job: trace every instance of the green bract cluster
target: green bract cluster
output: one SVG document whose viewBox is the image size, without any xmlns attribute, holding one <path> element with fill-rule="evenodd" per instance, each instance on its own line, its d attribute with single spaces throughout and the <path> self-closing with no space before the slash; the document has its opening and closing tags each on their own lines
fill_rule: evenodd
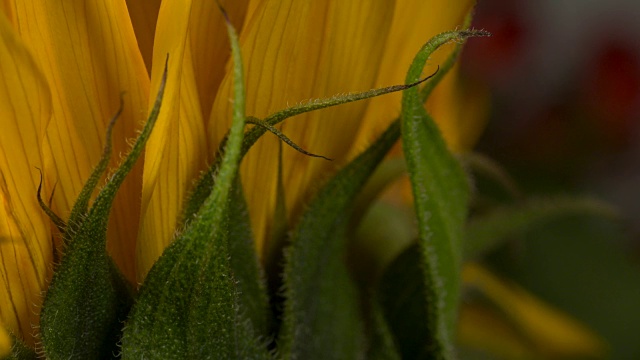
<svg viewBox="0 0 640 360">
<path fill-rule="evenodd" d="M 100 178 L 104 175 L 110 156 L 110 126 L 104 155 L 79 197 L 66 224 L 40 202 L 64 236 L 64 250 L 47 293 L 41 315 L 42 350 L 48 359 L 88 359 L 109 358 L 140 359 L 273 359 L 344 359 L 455 358 L 454 335 L 461 285 L 460 269 L 464 255 L 473 256 L 496 244 L 506 233 L 500 224 L 519 214 L 517 228 L 558 213 L 582 207 L 572 202 L 550 209 L 526 205 L 517 212 L 508 211 L 476 219 L 465 234 L 470 185 L 458 160 L 448 150 L 440 132 L 422 105 L 434 87 L 452 66 L 465 38 L 488 35 L 483 31 L 466 30 L 443 33 L 430 40 L 418 53 L 403 85 L 324 99 L 287 109 L 263 119 L 247 119 L 244 112 L 244 86 L 241 55 L 235 30 L 228 24 L 234 62 L 234 98 L 232 127 L 211 167 L 198 181 L 184 209 L 181 231 L 152 268 L 137 294 L 120 274 L 106 251 L 107 221 L 115 193 L 141 153 L 161 108 L 167 68 L 152 113 L 128 156 L 104 186 L 91 206 L 89 202 Z M 238 172 L 239 162 L 260 136 L 269 131 L 308 156 L 273 126 L 286 119 L 306 112 L 394 92 L 404 91 L 401 118 L 392 123 L 377 141 L 325 183 L 305 209 L 298 223 L 289 229 L 282 217 L 274 219 L 289 236 L 287 246 L 278 249 L 281 263 L 269 264 L 266 272 L 258 261 Z M 414 194 L 419 239 L 388 267 L 374 286 L 362 286 L 354 281 L 346 262 L 351 216 L 359 193 L 392 147 L 401 137 Z M 459 47 L 434 76 L 420 80 L 426 60 L 439 46 L 454 41 Z M 483 240 L 463 249 L 463 239 L 477 232 Z M 13 358 L 28 358 L 34 355 L 16 345 Z M 246 123 L 254 125 L 245 132 Z M 166 66 L 171 66 L 170 53 Z"/>
</svg>

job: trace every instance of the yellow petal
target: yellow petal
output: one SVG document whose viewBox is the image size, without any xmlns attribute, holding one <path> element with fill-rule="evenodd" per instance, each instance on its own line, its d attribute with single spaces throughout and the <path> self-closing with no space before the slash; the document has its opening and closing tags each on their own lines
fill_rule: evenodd
<svg viewBox="0 0 640 360">
<path fill-rule="evenodd" d="M 466 348 L 471 349 L 489 354 L 500 359 L 535 359 L 536 355 L 527 340 L 522 338 L 516 329 L 510 324 L 493 311 L 486 306 L 475 304 L 463 303 L 460 310 L 459 317 L 457 340 L 459 344 Z"/>
<path fill-rule="evenodd" d="M 194 0 L 190 20 L 190 44 L 192 49 L 194 74 L 197 74 L 196 79 L 198 93 L 204 119 L 208 118 L 219 86 L 225 73 L 225 66 L 231 54 L 226 26 L 217 2 L 208 0 Z M 220 4 L 225 10 L 239 34 L 242 28 L 249 0 L 221 0 Z"/>
<path fill-rule="evenodd" d="M 10 335 L 8 331 L 7 331 L 4 326 L 0 321 L 0 358 L 4 358 L 9 356 L 11 353 L 12 344 L 12 340 Z"/>
<path fill-rule="evenodd" d="M 390 25 L 389 13 L 393 10 L 393 1 L 352 1 L 344 2 L 277 0 L 265 0 L 249 4 L 250 14 L 240 39 L 245 63 L 247 114 L 260 118 L 301 101 L 352 91 L 369 89 L 373 87 L 381 55 L 385 51 L 382 45 Z M 286 147 L 283 154 L 283 171 L 287 208 L 295 215 L 308 195 L 307 190 L 312 188 L 341 162 L 360 123 L 366 103 L 355 103 L 297 117 L 282 124 L 282 131 L 303 148 L 336 159 L 333 163 L 301 155 Z M 243 162 L 241 171 L 259 252 L 268 233 L 275 203 L 278 161 L 278 140 L 268 133 L 254 147 Z M 209 122 L 210 138 L 218 140 L 226 133 L 230 122 L 231 74 L 227 74 L 215 102 Z"/>
<path fill-rule="evenodd" d="M 477 289 L 501 310 L 531 344 L 535 345 L 535 350 L 546 357 L 602 357 L 607 349 L 600 338 L 583 325 L 567 315 L 549 306 L 513 284 L 508 284 L 498 279 L 477 264 L 468 264 L 463 271 L 463 278 L 465 286 Z"/>
<path fill-rule="evenodd" d="M 378 87 L 404 83 L 407 70 L 415 55 L 424 43 L 432 37 L 442 32 L 459 28 L 463 23 L 465 17 L 475 2 L 471 0 L 454 1 L 442 0 L 397 0 L 390 35 L 386 40 L 384 53 L 380 71 L 377 78 L 376 86 Z M 401 93 L 395 93 L 371 100 L 364 122 L 354 146 L 354 153 L 360 152 L 369 144 L 395 119 L 400 115 Z M 459 103 L 449 99 L 453 89 L 442 83 L 432 94 L 427 106 L 444 133 L 445 137 L 449 143 L 455 138 L 459 128 L 452 128 L 449 123 L 451 117 L 446 114 L 457 107 Z M 425 74 L 430 74 L 434 72 L 439 64 L 443 63 L 453 49 L 453 45 L 446 45 L 431 56 L 425 68 Z M 443 82 L 448 82 L 453 85 L 457 76 L 453 70 Z M 446 109 L 443 104 L 433 114 L 433 105 L 446 103 Z"/>
<path fill-rule="evenodd" d="M 164 0 L 160 9 L 155 40 L 152 74 L 152 92 L 156 92 L 159 86 L 167 55 L 169 55 L 168 72 L 163 102 L 156 126 L 147 144 L 143 180 L 142 213 L 137 252 L 137 271 L 138 281 L 142 281 L 148 271 L 167 245 L 171 242 L 185 197 L 198 174 L 204 167 L 207 150 L 206 135 L 198 96 L 189 36 L 190 20 L 192 12 L 192 1 L 176 0 Z"/>
<path fill-rule="evenodd" d="M 113 132 L 114 155 L 111 164 L 112 168 L 120 162 L 120 154 L 130 149 L 127 140 L 133 138 L 146 117 L 148 98 L 148 76 L 140 54 L 124 0 L 98 1 L 70 0 L 65 1 L 22 0 L 14 2 L 20 35 L 34 54 L 47 79 L 52 94 L 53 116 L 45 137 L 45 173 L 50 188 L 57 183 L 53 206 L 59 215 L 65 218 L 94 166 L 98 163 L 105 140 L 106 124 L 118 109 L 121 95 L 124 99 L 124 110 Z M 138 164 L 123 185 L 116 198 L 109 225 L 108 249 L 128 279 L 134 279 L 134 250 L 138 224 L 142 165 Z"/>
<path fill-rule="evenodd" d="M 4 13 L 4 14 L 9 21 L 9 23 L 15 26 L 16 22 L 15 21 L 14 0 L 0 0 L 0 12 Z"/>
<path fill-rule="evenodd" d="M 150 74 L 151 70 L 153 49 L 153 42 L 156 28 L 156 24 L 161 2 L 161 0 L 126 0 L 127 5 L 132 24 L 133 24 L 138 45 L 148 71 Z"/>
<path fill-rule="evenodd" d="M 23 337 L 27 343 L 34 345 L 33 326 L 37 325 L 39 309 L 42 300 L 41 293 L 45 288 L 49 278 L 53 255 L 49 222 L 38 205 L 36 195 L 40 177 L 35 167 L 42 168 L 41 145 L 45 128 L 51 114 L 50 96 L 43 76 L 25 47 L 20 42 L 4 15 L 0 13 L 0 130 L 0 207 L 0 320 L 13 332 Z"/>
</svg>

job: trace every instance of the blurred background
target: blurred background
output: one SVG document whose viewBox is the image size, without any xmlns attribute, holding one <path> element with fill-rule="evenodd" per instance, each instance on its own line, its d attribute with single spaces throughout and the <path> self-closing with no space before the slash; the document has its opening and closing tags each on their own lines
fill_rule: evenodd
<svg viewBox="0 0 640 360">
<path fill-rule="evenodd" d="M 492 95 L 490 122 L 476 150 L 504 165 L 526 194 L 567 194 L 590 195 L 606 201 L 618 208 L 623 219 L 615 221 L 586 216 L 571 217 L 522 234 L 486 259 L 491 268 L 498 273 L 515 281 L 539 297 L 579 319 L 604 337 L 611 348 L 611 359 L 640 359 L 640 0 L 479 0 L 473 26 L 493 32 L 492 38 L 468 41 L 461 63 L 465 79 L 471 84 L 488 86 Z"/>
</svg>

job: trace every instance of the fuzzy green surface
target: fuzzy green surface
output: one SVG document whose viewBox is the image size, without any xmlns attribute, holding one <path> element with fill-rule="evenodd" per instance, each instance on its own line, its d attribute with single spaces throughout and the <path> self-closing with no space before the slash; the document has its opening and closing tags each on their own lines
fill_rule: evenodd
<svg viewBox="0 0 640 360">
<path fill-rule="evenodd" d="M 127 283 L 119 273 L 106 251 L 107 224 L 111 207 L 117 191 L 139 157 L 151 133 L 160 109 L 166 77 L 163 77 L 162 85 L 160 89 L 153 109 L 145 126 L 135 142 L 131 151 L 98 195 L 91 208 L 86 212 L 86 205 L 93 189 L 106 168 L 110 154 L 110 141 L 108 140 L 102 160 L 78 199 L 64 235 L 67 243 L 64 256 L 55 271 L 43 304 L 40 327 L 45 354 L 48 359 L 91 359 L 113 358 L 118 351 L 116 346 L 120 336 L 120 329 L 132 302 L 131 293 Z"/>
<path fill-rule="evenodd" d="M 278 340 L 279 351 L 285 359 L 353 359 L 362 357 L 364 353 L 364 324 L 359 302 L 358 290 L 350 277 L 344 261 L 347 243 L 345 234 L 354 200 L 365 183 L 399 137 L 399 122 L 394 122 L 384 134 L 373 145 L 344 168 L 323 187 L 309 205 L 293 232 L 290 248 L 286 252 L 286 260 L 284 273 L 285 303 L 283 324 Z"/>
<path fill-rule="evenodd" d="M 419 226 L 419 243 L 423 257 L 426 286 L 428 324 L 434 336 L 430 357 L 435 358 L 450 359 L 454 357 L 453 342 L 460 289 L 461 243 L 468 202 L 468 186 L 465 174 L 457 161 L 448 150 L 437 126 L 425 110 L 420 92 L 416 87 L 404 90 L 402 102 L 402 139 L 413 191 L 415 207 Z M 438 35 L 425 44 L 413 61 L 406 78 L 406 83 L 411 83 L 419 79 L 428 58 L 439 46 L 451 41 L 461 41 L 472 36 L 486 35 L 485 32 L 464 31 L 448 32 Z"/>
</svg>

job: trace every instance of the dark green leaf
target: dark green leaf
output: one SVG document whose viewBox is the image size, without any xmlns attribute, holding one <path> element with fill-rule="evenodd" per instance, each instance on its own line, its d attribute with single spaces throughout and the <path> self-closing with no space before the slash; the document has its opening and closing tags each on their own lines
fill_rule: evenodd
<svg viewBox="0 0 640 360">
<path fill-rule="evenodd" d="M 395 343 L 395 339 L 385 317 L 382 306 L 378 302 L 378 300 L 372 295 L 368 297 L 370 308 L 370 331 L 369 346 L 367 359 L 372 360 L 398 360 L 402 359 Z"/>
<path fill-rule="evenodd" d="M 283 174 L 282 151 L 283 146 L 280 141 L 278 156 L 278 171 L 276 193 L 276 198 L 273 217 L 270 225 L 271 229 L 268 239 L 265 243 L 262 256 L 268 277 L 269 288 L 273 290 L 281 288 L 281 279 L 280 275 L 282 271 L 283 261 L 283 251 L 287 238 L 287 233 L 290 229 L 287 214 Z"/>
<path fill-rule="evenodd" d="M 611 218 L 615 217 L 615 210 L 603 202 L 594 199 L 562 196 L 563 197 L 530 199 L 520 203 L 494 208 L 489 212 L 472 218 L 466 228 L 466 237 L 464 247 L 464 255 L 466 259 L 476 258 L 493 250 L 508 240 L 510 236 L 561 218 L 573 215 L 593 215 Z"/>
<path fill-rule="evenodd" d="M 428 359 L 432 358 L 434 351 L 439 347 L 432 335 L 435 329 L 430 328 L 431 324 L 428 320 L 428 302 L 434 299 L 424 297 L 427 292 L 427 286 L 424 279 L 422 254 L 417 244 L 408 248 L 397 257 L 381 277 L 376 296 L 382 307 L 387 322 L 395 339 L 399 352 L 404 359 Z"/>
<path fill-rule="evenodd" d="M 462 230 L 466 216 L 468 197 L 468 185 L 465 175 L 457 161 L 448 150 L 436 124 L 426 111 L 418 88 L 411 88 L 403 91 L 402 108 L 402 136 L 404 149 L 411 181 L 419 227 L 419 240 L 426 286 L 428 326 L 432 332 L 428 341 L 433 343 L 429 357 L 450 359 L 454 356 L 453 343 L 460 286 L 460 275 Z M 439 46 L 451 41 L 462 41 L 468 37 L 488 35 L 484 32 L 466 30 L 441 33 L 426 43 L 414 59 L 406 78 L 406 83 L 412 83 L 419 79 L 428 58 Z"/>
<path fill-rule="evenodd" d="M 361 316 L 357 289 L 350 277 L 344 262 L 346 254 L 346 239 L 345 234 L 354 200 L 359 191 L 399 136 L 399 123 L 395 121 L 376 143 L 344 168 L 321 189 L 309 206 L 293 232 L 291 247 L 287 249 L 284 274 L 285 302 L 283 323 L 278 342 L 279 350 L 284 358 L 315 359 L 350 359 L 360 357 L 363 353 L 363 321 Z"/>
<path fill-rule="evenodd" d="M 131 151 L 98 195 L 93 205 L 81 223 L 67 235 L 67 246 L 60 265 L 56 269 L 44 301 L 40 326 L 45 354 L 50 359 L 90 359 L 111 358 L 119 352 L 116 347 L 120 334 L 122 322 L 125 318 L 132 301 L 131 290 L 116 268 L 106 251 L 106 236 L 109 213 L 116 193 L 120 186 L 140 155 L 157 119 L 164 91 L 165 75 L 153 109 L 145 126 L 135 142 Z M 86 199 L 82 198 L 74 208 L 81 212 Z M 109 158 L 109 140 L 104 155 Z M 108 162 L 103 159 L 102 164 Z"/>
</svg>

